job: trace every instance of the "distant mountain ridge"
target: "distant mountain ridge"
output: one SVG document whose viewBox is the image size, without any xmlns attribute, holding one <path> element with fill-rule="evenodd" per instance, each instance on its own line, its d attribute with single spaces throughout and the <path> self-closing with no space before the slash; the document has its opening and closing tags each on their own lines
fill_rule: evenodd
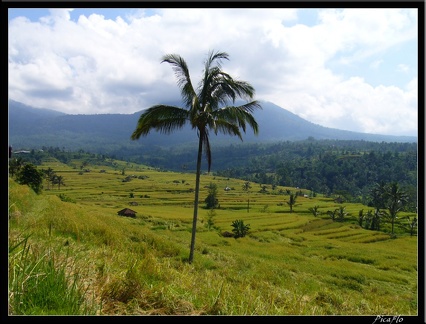
<svg viewBox="0 0 426 324">
<path fill-rule="evenodd" d="M 141 137 L 138 141 L 132 141 L 130 137 L 143 110 L 132 114 L 113 114 L 71 115 L 48 109 L 35 108 L 10 99 L 9 104 L 9 143 L 13 148 L 28 149 L 39 148 L 43 146 L 65 148 L 72 150 L 77 149 L 87 149 L 91 147 L 97 147 L 99 152 L 114 146 L 127 145 L 135 146 L 140 145 L 157 146 L 163 148 L 169 148 L 197 143 L 197 137 L 189 125 L 169 135 L 152 132 L 145 138 Z M 243 136 L 243 143 L 270 143 L 280 141 L 291 141 L 304 140 L 310 137 L 317 139 L 352 140 L 362 140 L 376 142 L 417 142 L 417 137 L 411 136 L 397 136 L 360 133 L 324 127 L 310 122 L 272 103 L 260 101 L 263 109 L 254 112 L 254 116 L 259 125 L 259 136 L 254 135 L 250 127 Z M 227 145 L 241 142 L 238 138 L 227 135 L 220 134 L 211 136 L 211 143 Z"/>
</svg>

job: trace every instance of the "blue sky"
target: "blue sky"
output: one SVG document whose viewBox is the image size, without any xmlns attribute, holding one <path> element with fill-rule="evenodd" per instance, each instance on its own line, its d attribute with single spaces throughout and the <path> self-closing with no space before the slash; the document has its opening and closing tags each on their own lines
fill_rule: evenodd
<svg viewBox="0 0 426 324">
<path fill-rule="evenodd" d="M 261 9 L 170 9 L 164 8 L 154 9 L 50 9 L 46 8 L 8 9 L 9 40 L 8 49 L 9 74 L 8 98 L 36 107 L 54 109 L 70 114 L 133 113 L 161 102 L 181 99 L 171 67 L 160 63 L 162 55 L 178 53 L 187 61 L 194 85 L 198 82 L 204 59 L 210 49 L 228 52 L 230 60 L 223 63 L 223 69 L 234 77 L 251 83 L 256 90 L 256 99 L 270 101 L 312 122 L 323 126 L 360 132 L 399 135 L 417 135 L 418 125 L 418 52 L 417 9 L 305 9 L 289 8 Z"/>
</svg>

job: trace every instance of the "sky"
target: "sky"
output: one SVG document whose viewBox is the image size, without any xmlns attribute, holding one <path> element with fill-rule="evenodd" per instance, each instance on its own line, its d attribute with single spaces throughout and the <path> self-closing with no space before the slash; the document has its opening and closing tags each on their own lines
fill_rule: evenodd
<svg viewBox="0 0 426 324">
<path fill-rule="evenodd" d="M 8 98 L 34 107 L 53 109 L 69 114 L 131 114 L 157 104 L 181 100 L 180 92 L 172 66 L 160 61 L 165 54 L 179 54 L 187 63 L 194 88 L 198 83 L 202 74 L 204 61 L 211 50 L 229 53 L 229 60 L 222 61 L 222 69 L 236 79 L 248 82 L 255 88 L 255 100 L 271 102 L 311 122 L 322 126 L 365 133 L 418 136 L 418 8 L 380 8 L 376 9 L 334 8 L 278 8 L 236 9 L 232 8 L 184 9 L 161 8 L 89 9 L 42 8 L 22 9 L 8 8 Z"/>
</svg>

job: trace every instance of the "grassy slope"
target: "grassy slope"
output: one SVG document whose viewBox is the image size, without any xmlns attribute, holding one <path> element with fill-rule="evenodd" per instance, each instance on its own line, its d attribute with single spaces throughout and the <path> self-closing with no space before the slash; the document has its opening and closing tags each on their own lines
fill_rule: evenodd
<svg viewBox="0 0 426 324">
<path fill-rule="evenodd" d="M 350 215 L 344 223 L 334 222 L 324 213 L 341 206 L 320 195 L 314 198 L 298 197 L 292 214 L 286 203 L 288 196 L 278 194 L 279 187 L 264 194 L 259 193 L 260 185 L 253 183 L 249 195 L 242 190 L 243 181 L 206 175 L 201 176 L 201 208 L 207 193 L 207 185 L 211 182 L 218 184 L 220 209 L 215 210 L 214 228 L 206 228 L 209 210 L 199 208 L 194 264 L 187 264 L 192 224 L 195 174 L 161 172 L 142 166 L 124 163 L 116 169 L 99 166 L 90 167 L 92 171 L 79 174 L 79 170 L 52 160 L 40 167 L 45 169 L 49 167 L 64 178 L 65 186 L 51 188 L 39 196 L 9 180 L 9 241 L 11 246 L 29 233 L 32 253 L 42 255 L 45 251 L 63 261 L 72 260 L 68 273 L 77 273 L 86 290 L 86 299 L 93 301 L 98 314 L 214 314 L 239 315 L 417 315 L 417 237 L 400 234 L 395 240 L 383 232 L 364 230 L 357 225 L 358 210 L 369 208 L 358 204 L 344 204 Z M 237 239 L 223 237 L 219 233 L 232 230 L 231 222 L 240 218 L 251 227 L 249 236 Z M 116 216 L 117 212 L 126 206 L 138 212 L 135 219 Z M 316 218 L 307 210 L 317 204 L 323 214 Z M 76 203 L 59 201 L 59 193 Z M 122 180 L 129 175 L 136 176 L 127 182 Z M 250 199 L 250 208 L 247 212 L 247 199 Z M 129 205 L 130 201 L 137 202 L 137 206 Z M 227 186 L 232 187 L 230 191 L 222 190 Z M 125 176 L 121 171 L 125 167 Z"/>
</svg>

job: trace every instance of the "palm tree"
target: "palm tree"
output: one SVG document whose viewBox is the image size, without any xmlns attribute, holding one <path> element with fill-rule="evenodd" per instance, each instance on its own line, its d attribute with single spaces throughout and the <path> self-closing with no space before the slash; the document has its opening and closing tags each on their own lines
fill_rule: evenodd
<svg viewBox="0 0 426 324">
<path fill-rule="evenodd" d="M 394 224 L 397 218 L 397 213 L 401 211 L 406 203 L 408 202 L 408 197 L 406 193 L 400 188 L 399 189 L 398 183 L 394 182 L 386 186 L 384 196 L 386 200 L 386 207 L 389 212 L 388 217 L 390 218 L 392 229 L 392 236 L 394 233 Z"/>
<path fill-rule="evenodd" d="M 362 227 L 364 219 L 365 219 L 364 211 L 365 210 L 361 209 L 358 214 L 358 222 L 360 227 Z"/>
<path fill-rule="evenodd" d="M 375 208 L 374 212 L 371 213 L 371 222 L 370 229 L 379 231 L 380 229 L 380 225 L 382 218 L 386 216 L 386 212 L 381 210 L 377 208 Z"/>
<path fill-rule="evenodd" d="M 345 217 L 345 216 L 349 215 L 346 211 L 346 207 L 342 206 L 339 206 L 339 208 L 335 210 L 335 214 L 337 218 L 339 221 L 343 221 Z"/>
<path fill-rule="evenodd" d="M 408 227 L 410 231 L 410 236 L 413 236 L 415 231 L 415 229 L 417 226 L 417 219 L 415 216 L 412 220 L 410 217 L 411 216 L 407 216 L 406 218 L 408 222 L 407 226 L 405 227 Z"/>
<path fill-rule="evenodd" d="M 256 108 L 262 109 L 261 105 L 256 101 L 250 101 L 254 96 L 255 90 L 249 83 L 233 79 L 230 75 L 221 70 L 221 59 L 228 59 L 228 54 L 224 52 L 217 52 L 211 51 L 206 58 L 202 77 L 198 86 L 195 90 L 191 81 L 187 64 L 181 56 L 176 54 L 168 54 L 163 57 L 161 63 L 166 62 L 171 64 L 177 78 L 177 83 L 181 90 L 184 106 L 183 108 L 175 106 L 158 104 L 146 109 L 139 118 L 136 128 L 132 134 L 130 139 L 135 140 L 147 135 L 153 129 L 162 133 L 169 134 L 174 130 L 182 128 L 187 122 L 196 130 L 199 139 L 197 159 L 195 196 L 191 243 L 188 263 L 192 263 L 195 244 L 195 239 L 198 209 L 202 153 L 204 152 L 208 163 L 208 172 L 211 167 L 211 151 L 209 137 L 209 129 L 217 135 L 218 132 L 237 136 L 242 140 L 241 128 L 245 133 L 247 124 L 253 129 L 254 133 L 258 134 L 258 125 L 252 114 Z M 234 106 L 236 98 L 246 99 L 247 103 L 238 106 Z"/>
<path fill-rule="evenodd" d="M 377 208 L 378 209 L 384 209 L 385 207 L 385 201 L 384 196 L 386 189 L 386 184 L 382 181 L 379 183 L 375 183 L 373 187 L 370 191 L 371 199 L 372 206 Z"/>
<path fill-rule="evenodd" d="M 45 175 L 47 181 L 48 187 L 47 189 L 50 190 L 50 184 L 52 181 L 52 185 L 54 180 L 54 179 L 56 175 L 53 169 L 49 167 L 48 169 L 44 170 L 43 171 Z"/>
<path fill-rule="evenodd" d="M 63 176 L 55 176 L 55 184 L 59 185 L 58 186 L 58 190 L 60 190 L 60 186 L 63 185 L 65 185 Z"/>
<path fill-rule="evenodd" d="M 337 209 L 333 211 L 329 210 L 326 212 L 331 218 L 334 222 L 335 219 L 337 214 Z"/>
<path fill-rule="evenodd" d="M 248 181 L 246 181 L 242 186 L 243 190 L 247 192 L 248 196 L 249 194 L 249 191 L 251 188 L 250 182 Z M 249 197 L 248 197 L 247 212 L 249 212 Z"/>
<path fill-rule="evenodd" d="M 294 212 L 293 211 L 293 206 L 295 206 L 296 202 L 296 198 L 297 198 L 296 194 L 292 193 L 291 193 L 289 197 L 289 201 L 287 201 L 287 203 L 290 207 L 290 213 Z"/>
<path fill-rule="evenodd" d="M 316 217 L 320 215 L 322 213 L 319 210 L 319 206 L 317 205 L 313 206 L 315 207 L 310 207 L 308 210 Z"/>
</svg>

